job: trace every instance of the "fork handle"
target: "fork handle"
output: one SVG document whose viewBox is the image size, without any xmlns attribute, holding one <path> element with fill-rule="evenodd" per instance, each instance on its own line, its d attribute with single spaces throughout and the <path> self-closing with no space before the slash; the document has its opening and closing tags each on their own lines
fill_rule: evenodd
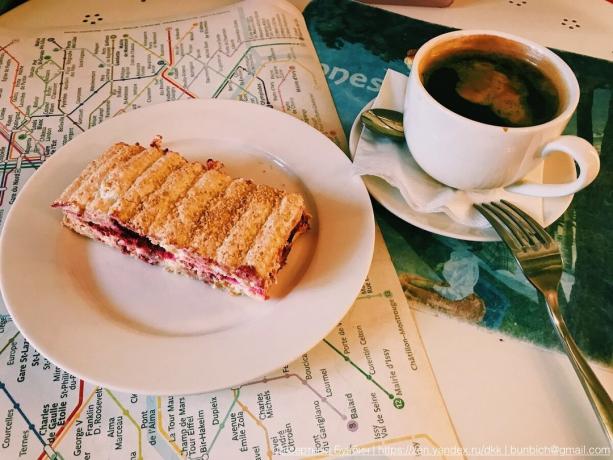
<svg viewBox="0 0 613 460">
<path fill-rule="evenodd" d="M 613 402 L 585 359 L 573 339 L 560 312 L 557 292 L 552 290 L 544 292 L 549 314 L 556 331 L 587 395 L 590 402 L 597 415 L 603 430 L 607 436 L 610 446 L 613 447 Z"/>
</svg>

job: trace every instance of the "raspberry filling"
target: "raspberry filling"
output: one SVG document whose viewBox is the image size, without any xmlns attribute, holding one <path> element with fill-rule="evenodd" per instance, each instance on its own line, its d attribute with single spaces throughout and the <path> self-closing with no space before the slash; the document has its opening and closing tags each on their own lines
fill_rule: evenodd
<svg viewBox="0 0 613 460">
<path fill-rule="evenodd" d="M 91 222 L 84 222 L 97 234 L 106 238 L 112 238 L 117 246 L 126 254 L 135 254 L 141 259 L 149 263 L 156 264 L 163 260 L 174 260 L 175 256 L 171 253 L 160 246 L 153 243 L 148 239 L 143 237 L 132 231 L 116 223 L 114 226 L 104 226 Z"/>
<path fill-rule="evenodd" d="M 95 238 L 103 242 L 119 248 L 124 254 L 132 255 L 152 265 L 164 265 L 173 271 L 188 272 L 207 284 L 218 285 L 228 288 L 234 292 L 248 291 L 251 295 L 263 299 L 267 298 L 264 280 L 260 278 L 252 266 L 241 266 L 232 274 L 227 273 L 222 267 L 210 260 L 195 258 L 180 251 L 175 254 L 152 242 L 148 239 L 114 221 L 106 225 L 86 220 L 81 216 L 71 214 L 71 218 L 77 220 L 82 225 L 87 227 Z M 279 253 L 279 268 L 284 266 L 295 236 L 308 229 L 308 218 L 304 214 L 290 234 L 286 243 Z"/>
</svg>

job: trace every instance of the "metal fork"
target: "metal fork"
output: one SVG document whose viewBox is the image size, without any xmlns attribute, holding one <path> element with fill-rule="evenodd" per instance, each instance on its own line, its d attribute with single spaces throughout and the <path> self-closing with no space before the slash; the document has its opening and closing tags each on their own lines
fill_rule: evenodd
<svg viewBox="0 0 613 460">
<path fill-rule="evenodd" d="M 567 355 L 570 360 L 595 411 L 611 446 L 613 447 L 613 405 L 611 399 L 595 375 L 575 343 L 560 312 L 557 293 L 562 271 L 562 261 L 559 246 L 547 232 L 531 217 L 511 203 L 501 199 L 501 202 L 475 204 L 476 209 L 486 218 L 510 249 L 526 277 L 544 295 L 550 318 Z"/>
</svg>

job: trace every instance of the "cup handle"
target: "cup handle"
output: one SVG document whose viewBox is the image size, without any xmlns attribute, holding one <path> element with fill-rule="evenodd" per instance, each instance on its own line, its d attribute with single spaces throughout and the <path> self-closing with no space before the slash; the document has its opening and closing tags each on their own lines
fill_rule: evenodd
<svg viewBox="0 0 613 460">
<path fill-rule="evenodd" d="M 541 152 L 541 157 L 544 158 L 548 155 L 554 152 L 561 152 L 571 156 L 579 168 L 579 175 L 575 181 L 567 183 L 555 184 L 519 183 L 510 185 L 504 188 L 509 192 L 527 195 L 543 197 L 558 197 L 573 194 L 589 185 L 596 177 L 600 168 L 600 161 L 598 153 L 594 147 L 588 142 L 582 138 L 576 136 L 564 135 L 546 144 Z"/>
</svg>

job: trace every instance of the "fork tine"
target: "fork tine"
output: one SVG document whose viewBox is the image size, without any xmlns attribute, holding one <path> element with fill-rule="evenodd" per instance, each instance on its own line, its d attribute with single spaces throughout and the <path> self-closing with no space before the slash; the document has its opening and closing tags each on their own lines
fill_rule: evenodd
<svg viewBox="0 0 613 460">
<path fill-rule="evenodd" d="M 522 210 L 516 206 L 509 202 L 504 199 L 500 201 L 506 206 L 512 210 L 524 220 L 532 229 L 542 242 L 546 245 L 552 242 L 553 238 L 545 231 L 543 227 L 539 224 L 530 216 Z"/>
<path fill-rule="evenodd" d="M 483 206 L 496 215 L 501 222 L 512 232 L 515 237 L 519 242 L 521 247 L 523 248 L 531 245 L 531 236 L 525 232 L 515 220 L 505 211 L 500 209 L 493 203 L 483 203 Z"/>
<path fill-rule="evenodd" d="M 499 202 L 488 203 L 492 206 L 502 215 L 503 215 L 514 223 L 519 229 L 522 233 L 526 240 L 526 244 L 531 245 L 540 245 L 541 241 L 532 227 L 519 215 L 515 213 L 512 209 L 508 208 L 504 205 Z"/>
<path fill-rule="evenodd" d="M 485 217 L 495 230 L 505 243 L 509 246 L 512 251 L 521 250 L 522 244 L 517 239 L 513 233 L 504 225 L 494 213 L 481 204 L 474 204 L 474 207 Z"/>
</svg>

